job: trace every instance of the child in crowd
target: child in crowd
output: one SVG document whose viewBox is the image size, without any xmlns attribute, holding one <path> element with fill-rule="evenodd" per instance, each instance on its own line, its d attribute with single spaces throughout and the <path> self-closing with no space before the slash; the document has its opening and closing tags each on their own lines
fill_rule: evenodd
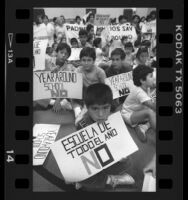
<svg viewBox="0 0 188 200">
<path fill-rule="evenodd" d="M 124 63 L 126 62 L 124 62 L 126 56 L 124 51 L 120 48 L 115 48 L 111 53 L 111 57 L 112 63 L 110 67 L 104 72 L 106 72 L 106 76 L 109 77 L 116 75 L 123 74 L 121 73 L 126 73 L 132 71 L 132 66 Z M 119 98 L 114 100 L 112 106 L 112 111 L 115 111 L 120 104 L 125 100 L 125 97 L 121 97 Z"/>
<path fill-rule="evenodd" d="M 47 63 L 46 68 L 53 72 L 64 71 L 75 71 L 75 67 L 71 64 L 68 63 L 67 60 L 71 54 L 71 49 L 69 45 L 65 43 L 59 43 L 56 50 L 57 55 L 55 60 L 52 62 Z M 58 98 L 56 100 L 52 99 L 50 102 L 51 105 L 53 105 L 53 109 L 51 109 L 55 112 L 60 112 L 62 108 L 63 109 L 72 109 L 71 105 L 68 99 L 64 99 Z"/>
<path fill-rule="evenodd" d="M 133 68 L 135 68 L 139 65 L 149 65 L 149 55 L 148 48 L 146 47 L 142 47 L 140 48 L 139 48 L 136 54 L 136 58 L 135 62 L 133 66 Z"/>
<path fill-rule="evenodd" d="M 131 42 L 127 42 L 126 44 L 125 42 L 124 49 L 126 55 L 125 59 L 125 63 L 127 63 L 132 66 L 133 66 L 134 61 L 135 59 L 134 48 L 132 43 Z"/>
<path fill-rule="evenodd" d="M 71 44 L 71 48 L 78 48 L 79 47 L 78 40 L 75 38 L 71 38 L 70 43 Z"/>
<path fill-rule="evenodd" d="M 88 38 L 88 34 L 86 30 L 82 29 L 79 31 L 79 37 L 80 43 L 79 47 L 81 48 L 88 47 L 92 47 L 92 45 L 87 42 Z"/>
<path fill-rule="evenodd" d="M 119 25 L 122 25 L 128 22 L 127 18 L 125 17 L 127 16 L 121 15 L 118 17 Z"/>
<path fill-rule="evenodd" d="M 56 51 L 58 44 L 59 43 L 55 42 L 52 44 L 53 53 L 52 54 L 53 57 L 56 57 L 57 53 Z"/>
<path fill-rule="evenodd" d="M 130 93 L 123 104 L 121 112 L 123 118 L 126 124 L 127 124 L 135 128 L 137 134 L 139 138 L 142 142 L 145 142 L 147 138 L 145 132 L 151 127 L 155 132 L 156 128 L 156 102 L 152 101 L 152 100 L 149 94 L 149 90 L 156 84 L 153 75 L 153 68 L 150 67 L 145 65 L 138 65 L 133 71 L 133 80 L 135 87 Z M 145 126 L 140 125 L 145 123 Z"/>
<path fill-rule="evenodd" d="M 51 47 L 47 47 L 46 50 L 45 62 L 46 70 L 51 70 L 47 67 L 49 67 L 48 64 L 48 63 L 52 63 L 54 61 L 52 60 L 56 58 L 53 56 L 53 48 Z"/>
<path fill-rule="evenodd" d="M 84 96 L 84 102 L 87 108 L 87 111 L 77 125 L 77 130 L 79 130 L 96 122 L 101 123 L 107 120 L 110 114 L 111 107 L 112 101 L 112 92 L 109 86 L 101 83 L 95 83 L 97 84 L 90 85 L 87 89 Z M 122 160 L 113 165 L 108 168 L 89 178 L 76 184 L 76 189 L 82 188 L 86 190 L 100 190 L 104 189 L 108 186 L 110 186 L 114 188 L 119 185 L 134 185 L 135 182 L 132 176 L 127 173 L 128 169 L 129 168 L 131 163 L 129 159 L 122 159 Z"/>
<path fill-rule="evenodd" d="M 93 46 L 95 47 L 96 55 L 95 65 L 98 66 L 103 63 L 103 58 L 102 43 L 102 39 L 100 38 L 96 38 L 93 42 Z"/>
<path fill-rule="evenodd" d="M 83 93 L 88 86 L 97 83 L 105 83 L 105 80 L 106 76 L 104 70 L 100 68 L 95 65 L 96 55 L 95 49 L 94 48 L 86 47 L 82 49 L 80 53 L 80 58 L 81 66 L 78 67 L 75 71 L 75 72 L 82 73 L 83 77 Z M 79 120 L 83 113 L 85 113 L 86 109 L 85 107 L 81 113 L 81 111 L 82 105 L 83 107 L 83 102 L 80 102 L 75 100 L 74 102 L 75 102 L 73 106 L 74 107 L 75 117 L 76 119 L 75 124 L 76 124 L 78 120 Z"/>
<path fill-rule="evenodd" d="M 94 25 L 94 22 L 95 16 L 91 11 L 86 20 L 86 25 L 90 24 Z"/>
<path fill-rule="evenodd" d="M 112 62 L 110 67 L 105 71 L 107 76 L 108 77 L 131 71 L 132 71 L 132 67 L 130 65 L 126 65 L 124 62 L 126 55 L 122 48 L 118 48 L 114 49 L 111 53 L 111 60 Z"/>
</svg>

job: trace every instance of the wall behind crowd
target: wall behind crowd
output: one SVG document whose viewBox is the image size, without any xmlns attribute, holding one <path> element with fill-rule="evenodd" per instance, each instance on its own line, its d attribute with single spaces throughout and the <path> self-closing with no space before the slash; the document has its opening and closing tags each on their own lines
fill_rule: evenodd
<svg viewBox="0 0 188 200">
<path fill-rule="evenodd" d="M 44 8 L 45 13 L 49 18 L 58 17 L 62 15 L 66 16 L 64 17 L 67 18 L 74 18 L 78 15 L 80 16 L 84 16 L 86 13 L 86 9 L 84 8 Z M 110 14 L 111 18 L 118 18 L 120 14 L 123 14 L 123 10 L 126 9 L 130 9 L 128 8 L 121 8 L 117 9 L 111 8 L 96 8 L 97 14 Z M 142 17 L 142 16 L 146 16 L 153 10 L 157 10 L 154 8 L 136 8 L 134 13 Z"/>
</svg>

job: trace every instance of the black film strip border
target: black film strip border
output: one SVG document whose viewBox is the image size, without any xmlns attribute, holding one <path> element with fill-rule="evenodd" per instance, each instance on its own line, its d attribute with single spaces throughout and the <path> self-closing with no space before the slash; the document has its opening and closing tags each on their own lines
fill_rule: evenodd
<svg viewBox="0 0 188 200">
<path fill-rule="evenodd" d="M 32 178 L 27 176 L 30 172 L 26 168 L 30 165 L 32 165 L 32 152 L 29 145 L 29 140 L 32 140 L 31 126 L 31 122 L 27 120 L 28 116 L 32 114 L 32 100 L 30 100 L 32 93 L 32 78 L 28 80 L 23 77 L 25 73 L 32 74 L 32 61 L 28 55 L 31 53 L 27 49 L 32 43 L 32 36 L 27 33 L 21 33 L 18 31 L 15 35 L 13 42 L 18 50 L 15 51 L 19 52 L 21 50 L 23 54 L 15 53 L 15 60 L 12 67 L 14 69 L 13 72 L 23 74 L 20 76 L 16 76 L 14 80 L 8 83 L 8 86 L 14 90 L 15 94 L 12 95 L 12 100 L 16 102 L 7 109 L 10 115 L 17 123 L 16 127 L 10 127 L 13 136 L 10 141 L 16 146 L 22 146 L 22 151 L 16 151 L 14 156 L 15 164 L 13 164 L 17 171 L 16 175 L 12 176 L 9 176 L 14 184 L 14 188 L 19 189 L 32 191 Z M 158 63 L 157 76 L 157 99 L 161 98 L 158 104 L 157 109 L 158 118 L 157 122 L 159 125 L 161 121 L 165 121 L 167 125 L 171 120 L 174 115 L 173 107 L 171 99 L 173 99 L 174 89 L 173 77 L 169 78 L 174 65 L 174 61 L 172 57 L 166 54 L 157 56 Z M 163 146 L 162 150 L 164 150 L 165 146 L 171 146 L 175 145 L 174 135 L 176 134 L 171 126 L 157 127 L 157 152 L 158 150 L 157 159 L 158 169 L 164 176 L 157 177 L 157 192 L 169 190 L 169 192 L 173 190 L 174 184 L 172 174 L 176 160 L 174 159 L 173 152 L 169 151 L 167 147 L 165 152 L 160 151 L 161 146 Z M 174 36 L 172 32 L 168 31 L 163 33 L 157 30 L 158 39 L 157 53 L 159 50 L 158 46 L 162 46 L 168 52 L 168 48 L 174 48 L 173 41 L 174 43 Z M 32 20 L 31 17 L 32 13 L 32 9 L 17 9 L 15 12 L 15 23 L 19 24 L 20 22 L 24 26 L 28 26 Z M 174 13 L 172 9 L 161 9 L 157 11 L 158 16 L 158 20 L 163 23 L 164 22 L 170 24 L 174 18 Z M 12 168 L 7 166 L 7 173 Z M 164 78 L 169 73 L 168 80 Z M 170 102 L 169 104 L 163 104 L 163 102 Z M 165 76 L 160 77 L 163 72 Z M 26 49 L 25 54 L 22 50 Z M 7 70 L 9 74 L 11 70 Z M 9 150 L 9 146 L 5 149 Z M 26 173 L 22 173 L 24 169 Z M 156 23 L 160 26 L 159 22 Z M 165 100 L 169 98 L 169 101 Z M 172 173 L 168 174 L 168 171 Z M 13 185 L 9 186 L 13 188 Z"/>
</svg>

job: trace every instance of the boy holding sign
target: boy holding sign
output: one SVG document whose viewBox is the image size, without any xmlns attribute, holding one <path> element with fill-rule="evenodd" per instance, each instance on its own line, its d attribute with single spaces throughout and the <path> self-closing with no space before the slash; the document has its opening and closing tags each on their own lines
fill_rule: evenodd
<svg viewBox="0 0 188 200">
<path fill-rule="evenodd" d="M 101 123 L 107 120 L 110 114 L 112 101 L 113 99 L 112 92 L 109 86 L 106 85 L 101 83 L 97 83 L 97 84 L 90 85 L 87 89 L 84 97 L 84 101 L 88 110 L 84 115 L 82 119 L 79 122 L 77 126 L 77 130 L 79 130 L 92 124 L 96 122 Z M 87 189 L 105 189 L 106 186 L 111 186 L 114 188 L 119 185 L 133 185 L 135 182 L 133 178 L 133 177 L 126 173 L 127 169 L 128 168 L 130 164 L 128 159 L 124 159 L 115 164 L 93 176 L 79 183 L 76 183 L 76 187 L 78 190 L 81 186 Z"/>
<path fill-rule="evenodd" d="M 105 71 L 107 76 L 108 77 L 109 77 L 120 74 L 125 73 L 132 71 L 132 66 L 124 62 L 126 56 L 124 51 L 120 48 L 117 48 L 112 51 L 111 56 L 112 63 L 110 67 Z M 120 97 L 120 98 L 113 101 L 113 107 L 112 105 L 113 112 L 119 106 L 120 102 L 124 103 L 123 102 L 125 99 L 125 97 Z"/>
<path fill-rule="evenodd" d="M 68 64 L 67 60 L 69 57 L 71 53 L 71 49 L 69 45 L 65 43 L 59 43 L 56 50 L 57 54 L 57 55 L 56 59 L 54 63 L 52 62 L 48 63 L 46 67 L 47 69 L 53 71 L 51 72 L 66 71 L 74 71 L 75 69 L 75 68 L 72 64 Z M 59 112 L 60 111 L 62 107 L 67 109 L 71 109 L 71 105 L 70 102 L 65 99 L 64 98 L 62 102 L 62 100 L 61 98 L 57 98 L 55 101 L 53 108 L 54 113 L 55 112 Z M 53 102 L 53 101 L 54 100 L 50 101 Z M 53 104 L 52 102 L 51 104 Z"/>
<path fill-rule="evenodd" d="M 94 48 L 86 47 L 82 49 L 80 53 L 80 58 L 81 66 L 78 67 L 75 71 L 75 72 L 82 73 L 83 77 L 83 91 L 90 85 L 97 83 L 105 83 L 106 74 L 105 74 L 104 70 L 100 68 L 95 65 L 96 55 L 95 49 Z M 82 102 L 75 101 L 74 107 L 75 115 L 76 118 L 78 117 L 81 111 L 81 106 Z M 76 123 L 78 119 L 76 119 Z M 85 112 L 84 110 L 83 112 Z"/>
<path fill-rule="evenodd" d="M 149 94 L 149 89 L 153 87 L 155 84 L 155 80 L 153 76 L 153 68 L 150 67 L 145 65 L 138 65 L 133 71 L 133 80 L 134 84 L 136 87 L 131 91 L 129 95 L 126 99 L 123 105 L 121 113 L 123 118 L 125 122 L 131 126 L 136 128 L 136 132 L 140 140 L 144 142 L 146 139 L 145 130 L 141 130 L 141 126 L 140 128 L 139 125 L 149 122 L 149 124 L 153 129 L 155 132 L 156 128 L 156 102 L 152 101 L 152 100 Z M 146 129 L 150 128 L 149 127 L 148 125 Z"/>
</svg>

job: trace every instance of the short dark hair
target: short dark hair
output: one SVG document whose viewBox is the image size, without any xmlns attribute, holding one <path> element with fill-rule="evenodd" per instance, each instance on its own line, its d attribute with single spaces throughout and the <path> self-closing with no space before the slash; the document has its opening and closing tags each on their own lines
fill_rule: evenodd
<svg viewBox="0 0 188 200">
<path fill-rule="evenodd" d="M 145 47 L 149 48 L 151 45 L 151 41 L 147 40 L 143 40 L 145 41 L 142 41 L 140 45 L 144 47 Z"/>
<path fill-rule="evenodd" d="M 92 15 L 94 19 L 95 15 L 92 13 L 90 13 L 86 20 L 87 23 L 91 17 Z"/>
<path fill-rule="evenodd" d="M 122 48 L 115 48 L 111 53 L 111 57 L 115 55 L 120 55 L 121 60 L 124 60 L 126 56 L 126 55 Z"/>
<path fill-rule="evenodd" d="M 93 42 L 93 46 L 96 47 L 98 47 L 99 43 L 100 44 L 102 40 L 101 38 L 95 38 Z"/>
<path fill-rule="evenodd" d="M 101 105 L 108 104 L 112 105 L 113 97 L 112 91 L 110 87 L 107 85 L 103 83 L 98 83 L 88 86 L 88 87 L 85 92 L 84 97 L 84 101 L 87 107 L 91 106 L 92 105 L 96 105 L 94 104 Z"/>
<path fill-rule="evenodd" d="M 82 29 L 79 31 L 79 36 L 88 36 L 88 32 L 86 30 Z"/>
<path fill-rule="evenodd" d="M 140 16 L 136 15 L 133 15 L 132 18 L 133 21 L 135 18 L 138 18 L 139 22 L 140 20 Z"/>
<path fill-rule="evenodd" d="M 126 44 L 125 42 L 124 48 L 129 47 L 127 48 L 132 47 L 134 49 L 132 42 L 127 42 Z"/>
<path fill-rule="evenodd" d="M 46 54 L 51 54 L 53 52 L 53 48 L 51 47 L 47 47 L 46 50 Z"/>
<path fill-rule="evenodd" d="M 71 38 L 70 42 L 71 44 L 75 42 L 76 43 L 78 43 L 78 40 L 75 38 Z"/>
<path fill-rule="evenodd" d="M 57 17 L 53 17 L 53 20 L 54 24 L 57 19 Z"/>
<path fill-rule="evenodd" d="M 76 16 L 75 18 L 76 22 L 78 18 L 79 19 L 81 20 L 81 17 L 80 16 Z"/>
<path fill-rule="evenodd" d="M 139 48 L 136 54 L 136 58 L 140 58 L 138 57 L 142 54 L 140 53 L 149 53 L 148 50 L 148 48 L 146 47 L 143 47 Z"/>
<path fill-rule="evenodd" d="M 86 31 L 88 32 L 93 28 L 95 27 L 91 24 L 88 24 L 86 27 Z"/>
<path fill-rule="evenodd" d="M 88 47 L 86 47 L 82 49 L 80 53 L 80 59 L 85 56 L 93 58 L 94 61 L 96 58 L 96 53 L 94 48 Z"/>
<path fill-rule="evenodd" d="M 137 67 L 133 69 L 133 79 L 134 85 L 139 86 L 143 85 L 141 84 L 141 80 L 144 80 L 142 81 L 146 80 L 147 75 L 151 73 L 153 73 L 154 69 L 153 71 L 153 68 L 150 67 L 145 65 L 138 65 Z"/>
<path fill-rule="evenodd" d="M 66 49 L 68 53 L 69 57 L 71 54 L 71 50 L 70 46 L 66 43 L 59 43 L 57 47 L 56 52 L 57 52 L 61 50 Z"/>
<path fill-rule="evenodd" d="M 128 20 L 127 19 L 124 15 L 120 15 L 118 18 L 119 23 L 122 19 Z"/>
</svg>

